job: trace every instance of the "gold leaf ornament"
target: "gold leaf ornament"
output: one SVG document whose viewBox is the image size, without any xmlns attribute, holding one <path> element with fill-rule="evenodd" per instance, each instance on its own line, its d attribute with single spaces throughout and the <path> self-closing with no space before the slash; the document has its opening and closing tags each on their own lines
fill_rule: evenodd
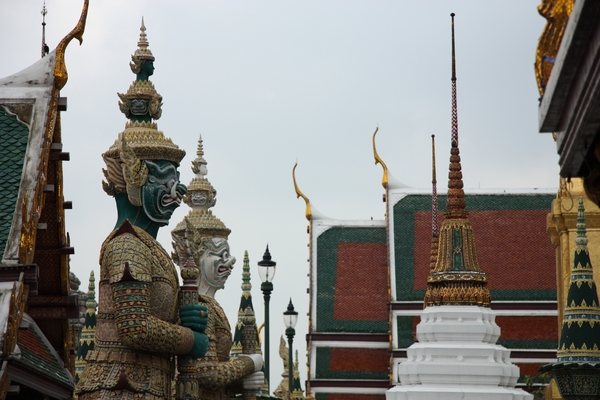
<svg viewBox="0 0 600 400">
<path fill-rule="evenodd" d="M 127 193 L 130 202 L 135 206 L 142 206 L 141 189 L 146 182 L 148 175 L 148 169 L 145 162 L 137 157 L 133 150 L 128 147 L 124 136 L 120 133 L 120 141 L 121 145 L 120 152 L 120 157 L 123 162 L 122 166 L 123 170 L 123 175 L 126 182 Z"/>
</svg>

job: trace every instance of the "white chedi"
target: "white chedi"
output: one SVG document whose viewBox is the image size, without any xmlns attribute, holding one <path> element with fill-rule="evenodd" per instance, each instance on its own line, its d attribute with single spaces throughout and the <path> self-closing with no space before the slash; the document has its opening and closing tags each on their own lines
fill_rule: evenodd
<svg viewBox="0 0 600 400">
<path fill-rule="evenodd" d="M 515 388 L 519 373 L 519 368 L 510 362 L 510 351 L 496 343 L 500 335 L 500 328 L 495 322 L 495 312 L 489 308 L 477 306 L 464 306 L 443 305 L 426 307 L 421 314 L 421 321 L 417 327 L 417 342 L 407 349 L 407 360 L 399 364 L 397 368 L 398 385 L 386 392 L 386 400 L 481 400 L 530 400 L 534 397 L 523 390 Z"/>
</svg>

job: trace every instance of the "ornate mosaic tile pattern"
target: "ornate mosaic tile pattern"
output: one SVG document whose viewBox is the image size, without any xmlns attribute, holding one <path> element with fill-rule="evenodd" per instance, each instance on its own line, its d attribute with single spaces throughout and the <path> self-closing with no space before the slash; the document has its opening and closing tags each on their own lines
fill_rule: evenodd
<svg viewBox="0 0 600 400">
<path fill-rule="evenodd" d="M 10 229 L 15 209 L 23 166 L 29 133 L 29 129 L 14 116 L 8 114 L 4 108 L 0 106 L 0 140 L 2 143 L 2 154 L 0 154 L 0 169 L 2 172 L 2 184 L 4 192 L 0 200 L 0 257 L 4 252 L 7 239 Z"/>
<path fill-rule="evenodd" d="M 465 195 L 470 219 L 473 228 L 479 263 L 482 269 L 487 275 L 493 300 L 556 300 L 555 277 L 555 258 L 554 249 L 545 228 L 546 214 L 549 212 L 553 195 Z M 423 300 L 429 271 L 429 252 L 418 250 L 430 248 L 431 238 L 431 195 L 408 195 L 394 206 L 394 222 L 396 277 L 396 296 L 399 301 Z M 438 200 L 442 213 L 446 201 L 445 196 L 439 196 Z M 529 247 L 530 242 L 540 244 L 534 251 Z M 516 281 L 514 277 L 523 277 L 524 273 L 529 275 Z"/>
<path fill-rule="evenodd" d="M 387 349 L 369 349 L 318 347 L 316 353 L 317 360 L 316 379 L 381 379 L 388 380 L 388 375 L 389 358 Z"/>
<path fill-rule="evenodd" d="M 369 332 L 386 333 L 388 329 L 387 302 L 387 274 L 386 235 L 385 228 L 346 228 L 336 227 L 328 230 L 317 238 L 317 274 L 318 278 L 316 299 L 318 307 L 317 326 L 318 332 Z M 359 280 L 361 285 L 355 285 Z"/>
</svg>

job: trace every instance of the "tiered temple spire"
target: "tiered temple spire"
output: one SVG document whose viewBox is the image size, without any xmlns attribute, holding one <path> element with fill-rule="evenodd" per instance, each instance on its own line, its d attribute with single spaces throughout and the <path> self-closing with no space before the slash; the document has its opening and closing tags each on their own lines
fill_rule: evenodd
<svg viewBox="0 0 600 400">
<path fill-rule="evenodd" d="M 593 276 L 593 270 L 587 245 L 586 223 L 584 211 L 583 197 L 579 197 L 576 244 L 571 272 L 571 277 L 566 301 L 558 351 L 558 362 L 541 367 L 540 371 L 549 372 L 556 378 L 563 399 L 596 398 L 600 395 L 600 368 L 600 310 L 597 289 Z"/>
<path fill-rule="evenodd" d="M 84 326 L 82 330 L 75 365 L 75 370 L 76 374 L 75 378 L 77 382 L 86 365 L 85 359 L 87 355 L 88 351 L 93 351 L 95 346 L 96 315 L 97 303 L 95 297 L 95 282 L 94 271 L 92 270 L 90 274 L 87 297 L 85 318 Z"/>
<path fill-rule="evenodd" d="M 232 348 L 230 354 L 234 356 L 242 354 L 242 334 L 244 326 L 243 321 L 247 307 L 250 307 L 254 313 L 251 291 L 252 287 L 248 252 L 245 250 L 243 262 L 242 283 L 241 287 L 242 291 L 238 313 L 238 320 L 235 329 Z M 261 354 L 261 346 L 257 336 L 256 354 Z"/>
<path fill-rule="evenodd" d="M 487 278 L 484 272 L 479 268 L 472 228 L 468 218 L 465 201 L 458 143 L 458 127 L 456 89 L 456 70 L 454 28 L 454 13 L 452 13 L 452 124 L 451 147 L 447 202 L 447 210 L 444 214 L 445 218 L 440 231 L 437 260 L 428 277 L 428 287 L 425 298 L 425 306 L 434 305 L 478 305 L 489 306 L 491 298 L 487 285 Z"/>
</svg>

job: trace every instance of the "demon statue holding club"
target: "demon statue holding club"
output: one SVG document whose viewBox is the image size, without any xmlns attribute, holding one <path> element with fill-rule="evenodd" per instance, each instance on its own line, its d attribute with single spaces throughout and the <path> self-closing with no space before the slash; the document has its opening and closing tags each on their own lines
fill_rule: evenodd
<svg viewBox="0 0 600 400">
<path fill-rule="evenodd" d="M 120 94 L 120 108 L 130 120 L 113 145 L 102 155 L 106 164 L 104 190 L 115 198 L 118 212 L 117 223 L 101 247 L 99 297 L 94 351 L 88 353 L 86 366 L 75 392 L 80 400 L 101 399 L 163 399 L 171 397 L 176 355 L 197 358 L 204 356 L 208 348 L 208 340 L 205 334 L 208 313 L 206 307 L 194 303 L 180 307 L 180 289 L 176 270 L 169 256 L 156 240 L 158 229 L 166 224 L 186 193 L 186 187 L 180 183 L 177 168 L 185 153 L 159 130 L 152 120 L 160 118 L 162 99 L 148 79 L 154 72 L 154 57 L 149 49 L 142 19 L 140 40 L 130 65 L 137 78 L 126 94 Z"/>
<path fill-rule="evenodd" d="M 232 395 L 257 389 L 264 383 L 264 375 L 261 371 L 263 360 L 260 354 L 248 354 L 230 358 L 232 343 L 231 329 L 225 313 L 215 298 L 216 291 L 223 288 L 235 262 L 235 258 L 230 255 L 229 245 L 227 241 L 230 231 L 209 209 L 216 204 L 216 191 L 206 177 L 207 171 L 202 142 L 200 137 L 196 158 L 192 163 L 192 169 L 196 176 L 191 182 L 184 200 L 192 209 L 172 232 L 174 251 L 173 259 L 181 268 L 184 283 L 182 290 L 186 285 L 186 277 L 196 276 L 197 280 L 189 280 L 194 286 L 193 301 L 208 307 L 208 320 L 206 331 L 209 341 L 208 351 L 202 359 L 179 358 L 178 366 L 177 399 L 183 399 L 190 395 L 200 400 L 227 400 Z M 187 270 L 196 271 L 190 275 Z"/>
</svg>

